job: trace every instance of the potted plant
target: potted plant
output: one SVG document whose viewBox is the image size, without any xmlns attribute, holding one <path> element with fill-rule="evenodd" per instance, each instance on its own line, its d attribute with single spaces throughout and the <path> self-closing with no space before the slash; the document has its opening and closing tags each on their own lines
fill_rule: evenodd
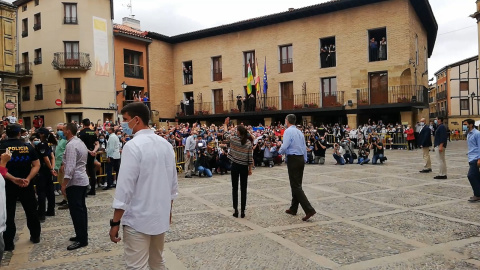
<svg viewBox="0 0 480 270">
<path fill-rule="evenodd" d="M 301 105 L 294 105 L 294 109 L 301 109 L 304 107 Z"/>
<path fill-rule="evenodd" d="M 308 103 L 308 108 L 318 108 L 318 105 L 314 103 L 310 103 L 309 105 Z"/>
<path fill-rule="evenodd" d="M 368 100 L 364 100 L 366 99 L 362 100 L 361 100 L 359 104 L 362 105 L 368 105 L 369 101 L 368 103 Z"/>
<path fill-rule="evenodd" d="M 210 113 L 210 112 L 206 110 L 207 111 L 202 111 L 202 114 L 205 115 L 209 115 Z"/>
<path fill-rule="evenodd" d="M 235 113 L 239 113 L 239 110 L 235 108 L 234 108 L 230 110 L 232 111 L 230 112 Z"/>
</svg>

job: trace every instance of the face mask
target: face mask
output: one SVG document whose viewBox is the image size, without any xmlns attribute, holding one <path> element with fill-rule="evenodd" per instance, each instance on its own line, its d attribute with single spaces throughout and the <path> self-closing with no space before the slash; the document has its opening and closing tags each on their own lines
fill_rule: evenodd
<svg viewBox="0 0 480 270">
<path fill-rule="evenodd" d="M 65 139 L 65 136 L 63 131 L 57 131 L 57 135 L 58 135 L 60 139 Z"/>
<path fill-rule="evenodd" d="M 132 139 L 131 138 L 127 138 L 124 140 L 128 141 Z"/>
<path fill-rule="evenodd" d="M 434 124 L 438 124 L 438 120 L 434 120 Z"/>
<path fill-rule="evenodd" d="M 40 141 L 33 141 L 34 145 L 36 145 L 40 144 Z"/>
<path fill-rule="evenodd" d="M 197 136 L 198 135 L 193 135 L 193 139 L 194 137 L 196 140 Z"/>
<path fill-rule="evenodd" d="M 420 122 L 420 126 L 424 127 L 423 126 L 426 124 L 424 122 Z"/>
<path fill-rule="evenodd" d="M 99 139 L 99 142 L 103 143 L 104 141 L 104 139 Z"/>
<path fill-rule="evenodd" d="M 28 136 L 21 136 L 21 139 L 25 140 L 27 137 Z"/>
<path fill-rule="evenodd" d="M 130 136 L 133 134 L 133 129 L 136 125 L 136 123 L 132 129 L 131 127 L 130 129 L 129 124 L 133 119 L 129 120 L 131 121 L 126 122 L 122 122 L 121 125 L 123 132 Z"/>
<path fill-rule="evenodd" d="M 121 139 L 122 135 L 117 135 L 118 138 Z"/>
<path fill-rule="evenodd" d="M 463 130 L 467 130 L 468 128 L 468 126 L 467 125 L 463 125 Z"/>
</svg>

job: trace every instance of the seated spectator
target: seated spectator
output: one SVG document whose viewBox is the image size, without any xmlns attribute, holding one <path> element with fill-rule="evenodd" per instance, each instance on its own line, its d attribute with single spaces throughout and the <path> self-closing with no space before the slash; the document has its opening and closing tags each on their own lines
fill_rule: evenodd
<svg viewBox="0 0 480 270">
<path fill-rule="evenodd" d="M 343 148 L 337 143 L 334 144 L 334 150 L 333 155 L 334 159 L 338 162 L 334 165 L 345 165 L 345 161 L 343 156 L 345 152 Z"/>
<path fill-rule="evenodd" d="M 363 165 L 363 164 L 367 164 L 370 160 L 368 157 L 370 153 L 369 147 L 367 145 L 363 144 L 360 148 L 358 154 L 358 164 Z"/>
</svg>

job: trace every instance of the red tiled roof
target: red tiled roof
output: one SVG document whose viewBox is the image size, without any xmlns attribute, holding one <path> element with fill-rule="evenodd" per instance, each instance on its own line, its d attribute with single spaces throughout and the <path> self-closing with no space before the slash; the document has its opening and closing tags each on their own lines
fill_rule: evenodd
<svg viewBox="0 0 480 270">
<path fill-rule="evenodd" d="M 147 37 L 148 32 L 146 31 L 141 31 L 125 25 L 118 24 L 114 24 L 113 26 L 113 30 L 115 33 L 119 33 L 133 36 L 143 38 L 149 40 L 153 40 L 149 37 Z"/>
</svg>

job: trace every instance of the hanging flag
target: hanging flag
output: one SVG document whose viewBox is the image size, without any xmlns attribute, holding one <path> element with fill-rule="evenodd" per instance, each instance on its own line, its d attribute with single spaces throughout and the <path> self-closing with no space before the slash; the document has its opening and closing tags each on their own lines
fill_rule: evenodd
<svg viewBox="0 0 480 270">
<path fill-rule="evenodd" d="M 257 97 L 257 99 L 259 99 L 261 91 L 260 76 L 259 77 L 258 62 L 256 58 L 256 73 L 255 82 Z"/>
<path fill-rule="evenodd" d="M 266 60 L 266 56 L 265 59 L 264 73 L 263 82 L 263 93 L 266 94 L 267 92 L 268 87 L 267 76 L 267 71 Z"/>
<path fill-rule="evenodd" d="M 248 63 L 248 67 L 247 84 L 247 93 L 249 96 L 252 92 L 252 81 L 254 80 L 253 77 L 251 68 L 250 63 Z"/>
</svg>

